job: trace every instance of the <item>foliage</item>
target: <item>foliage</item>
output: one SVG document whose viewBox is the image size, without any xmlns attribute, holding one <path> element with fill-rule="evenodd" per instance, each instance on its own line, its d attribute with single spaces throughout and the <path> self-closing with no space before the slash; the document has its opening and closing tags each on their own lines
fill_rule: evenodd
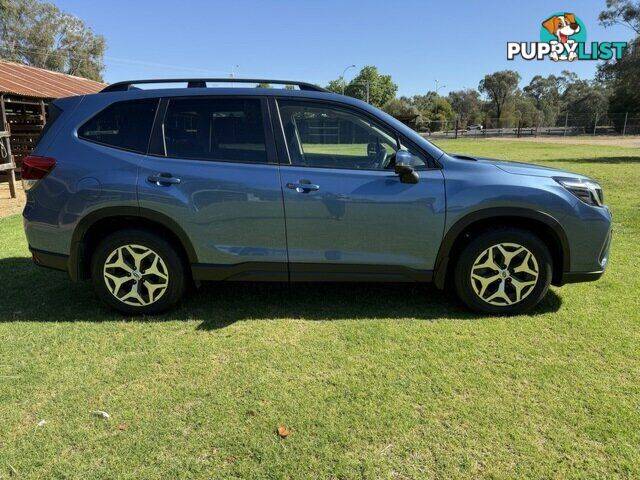
<svg viewBox="0 0 640 480">
<path fill-rule="evenodd" d="M 423 95 L 415 95 L 411 97 L 401 97 L 401 100 L 413 106 L 419 111 L 420 115 L 417 124 L 419 130 L 423 130 L 438 131 L 445 128 L 450 128 L 454 125 L 455 119 L 455 114 L 447 98 L 437 95 L 435 91 L 430 91 Z"/>
<path fill-rule="evenodd" d="M 448 98 L 452 110 L 458 117 L 460 121 L 460 127 L 463 128 L 471 124 L 477 123 L 481 121 L 482 103 L 480 95 L 476 90 L 468 89 L 467 90 L 453 91 L 449 93 Z"/>
<path fill-rule="evenodd" d="M 411 97 L 401 97 L 401 99 L 416 107 L 421 113 L 425 114 L 430 111 L 433 107 L 435 100 L 438 96 L 434 91 L 429 91 L 423 95 L 415 95 Z"/>
<path fill-rule="evenodd" d="M 55 5 L 34 0 L 0 0 L 0 57 L 8 60 L 64 73 L 101 81 L 104 67 L 103 60 L 106 42 L 103 36 L 94 34 L 83 21 L 74 16 L 60 11 Z"/>
<path fill-rule="evenodd" d="M 626 112 L 635 113 L 640 113 L 640 1 L 618 0 L 607 0 L 607 9 L 600 14 L 600 22 L 605 26 L 617 24 L 627 26 L 638 35 L 630 44 L 619 61 L 612 60 L 604 63 L 599 67 L 598 78 L 608 84 L 611 90 L 610 103 L 610 113 Z M 620 130 L 620 124 L 623 120 L 619 117 L 615 118 Z"/>
<path fill-rule="evenodd" d="M 607 9 L 601 12 L 599 16 L 600 23 L 605 27 L 617 24 L 625 26 L 633 30 L 638 35 L 640 35 L 640 0 L 607 0 L 606 4 Z"/>
<path fill-rule="evenodd" d="M 377 67 L 373 66 L 365 66 L 360 71 L 357 76 L 346 85 L 344 93 L 349 96 L 366 101 L 368 92 L 370 104 L 377 107 L 381 107 L 391 99 L 395 97 L 398 87 L 393 81 L 390 75 L 383 75 L 379 73 Z M 343 79 L 331 80 L 325 88 L 336 93 L 342 93 L 343 83 Z"/>
<path fill-rule="evenodd" d="M 435 131 L 452 128 L 454 128 L 455 115 L 450 104 L 446 98 L 438 96 L 434 100 L 432 106 L 426 113 L 427 117 L 430 121 L 430 130 Z"/>
<path fill-rule="evenodd" d="M 334 79 L 329 82 L 324 88 L 334 93 L 341 94 L 343 91 L 343 87 L 344 87 L 342 79 Z"/>
<path fill-rule="evenodd" d="M 561 92 L 565 87 L 565 77 L 561 76 L 551 75 L 544 77 L 540 75 L 536 75 L 531 80 L 529 84 L 523 88 L 523 94 L 532 100 L 537 111 L 539 120 L 546 125 L 555 125 L 556 122 L 562 108 L 560 101 L 560 96 Z"/>
<path fill-rule="evenodd" d="M 640 113 L 640 36 L 630 46 L 621 60 L 610 66 L 609 73 L 610 83 L 612 91 L 610 99 L 610 112 L 623 112 Z"/>
<path fill-rule="evenodd" d="M 395 117 L 404 116 L 413 116 L 420 115 L 418 108 L 404 100 L 396 98 L 392 98 L 385 103 L 382 107 L 382 110 L 391 115 Z"/>
<path fill-rule="evenodd" d="M 498 121 L 500 121 L 505 104 L 516 92 L 521 77 L 517 72 L 510 70 L 505 70 L 486 75 L 479 83 L 479 91 L 487 96 L 493 105 Z"/>
<path fill-rule="evenodd" d="M 569 85 L 563 93 L 561 98 L 564 112 L 569 112 L 569 125 L 584 126 L 591 128 L 594 124 L 597 114 L 601 121 L 608 108 L 608 94 L 605 86 L 597 81 L 581 80 L 577 80 Z"/>
<path fill-rule="evenodd" d="M 547 77 L 543 77 L 540 75 L 535 75 L 528 85 L 523 88 L 524 93 L 534 99 L 536 107 L 541 110 L 550 103 L 557 103 L 559 95 L 560 85 L 560 79 L 554 75 L 550 75 Z"/>
<path fill-rule="evenodd" d="M 503 112 L 501 119 L 503 121 L 502 125 L 508 125 L 526 127 L 534 127 L 540 125 L 542 115 L 541 111 L 537 109 L 533 99 L 518 90 L 510 100 L 507 107 Z"/>
</svg>

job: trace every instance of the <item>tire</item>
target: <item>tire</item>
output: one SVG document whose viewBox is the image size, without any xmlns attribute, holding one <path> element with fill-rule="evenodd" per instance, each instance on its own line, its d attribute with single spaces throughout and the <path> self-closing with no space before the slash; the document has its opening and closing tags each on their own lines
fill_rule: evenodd
<svg viewBox="0 0 640 480">
<path fill-rule="evenodd" d="M 175 306 L 184 294 L 186 286 L 184 263 L 176 247 L 158 235 L 147 230 L 131 228 L 117 231 L 109 235 L 99 243 L 91 258 L 91 276 L 94 287 L 101 300 L 114 309 L 129 315 L 149 315 L 161 313 Z"/>
<path fill-rule="evenodd" d="M 517 314 L 525 312 L 536 306 L 546 296 L 552 277 L 552 260 L 549 250 L 542 240 L 530 232 L 515 228 L 502 228 L 481 233 L 464 246 L 461 251 L 454 269 L 454 284 L 457 295 L 467 307 L 478 312 L 493 314 Z"/>
</svg>

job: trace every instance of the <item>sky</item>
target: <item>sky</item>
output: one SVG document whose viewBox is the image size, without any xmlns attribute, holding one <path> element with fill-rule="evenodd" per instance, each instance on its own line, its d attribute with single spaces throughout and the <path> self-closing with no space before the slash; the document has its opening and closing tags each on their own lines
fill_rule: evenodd
<svg viewBox="0 0 640 480">
<path fill-rule="evenodd" d="M 598 62 L 588 61 L 566 62 L 506 60 L 507 41 L 538 41 L 541 23 L 555 12 L 564 11 L 576 14 L 587 26 L 587 41 L 628 41 L 632 35 L 630 30 L 618 26 L 605 29 L 598 24 L 597 16 L 604 7 L 605 0 L 584 0 L 569 2 L 542 0 L 428 0 L 416 1 L 252 0 L 188 0 L 122 1 L 52 0 L 58 7 L 83 19 L 93 31 L 104 35 L 107 41 L 105 80 L 109 83 L 127 79 L 218 76 L 254 77 L 306 81 L 323 85 L 341 75 L 346 66 L 356 64 L 345 75 L 347 82 L 364 65 L 376 65 L 381 73 L 390 74 L 399 87 L 399 95 L 423 94 L 439 85 L 439 93 L 445 95 L 450 91 L 476 87 L 486 73 L 511 68 L 521 74 L 524 86 L 535 75 L 559 74 L 564 68 L 573 71 L 583 78 L 592 78 Z"/>
</svg>

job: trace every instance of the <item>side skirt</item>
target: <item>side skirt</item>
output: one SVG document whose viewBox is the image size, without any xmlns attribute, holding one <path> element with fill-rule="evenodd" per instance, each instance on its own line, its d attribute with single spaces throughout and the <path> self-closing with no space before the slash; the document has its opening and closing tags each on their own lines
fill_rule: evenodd
<svg viewBox="0 0 640 480">
<path fill-rule="evenodd" d="M 255 262 L 247 262 L 233 265 L 203 264 L 192 264 L 191 268 L 194 280 L 205 281 L 222 281 L 297 282 L 431 282 L 433 278 L 433 270 L 420 270 L 399 266 L 313 263 L 292 263 L 287 267 L 287 263 Z"/>
</svg>

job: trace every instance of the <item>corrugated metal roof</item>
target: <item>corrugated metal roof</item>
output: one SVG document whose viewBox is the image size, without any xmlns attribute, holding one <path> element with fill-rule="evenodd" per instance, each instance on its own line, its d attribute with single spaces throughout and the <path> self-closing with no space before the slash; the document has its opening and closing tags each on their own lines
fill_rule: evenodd
<svg viewBox="0 0 640 480">
<path fill-rule="evenodd" d="M 23 96 L 50 99 L 76 95 L 95 93 L 103 89 L 106 84 L 87 79 L 20 64 L 3 60 L 0 60 L 0 93 L 5 93 Z"/>
</svg>

